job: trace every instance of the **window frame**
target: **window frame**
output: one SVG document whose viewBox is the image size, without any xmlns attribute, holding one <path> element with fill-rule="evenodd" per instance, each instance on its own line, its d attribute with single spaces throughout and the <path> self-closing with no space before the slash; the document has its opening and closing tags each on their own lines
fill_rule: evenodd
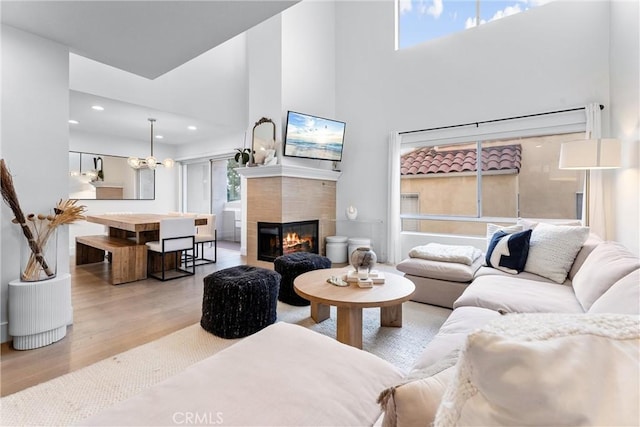
<svg viewBox="0 0 640 427">
<path fill-rule="evenodd" d="M 475 140 L 477 149 L 481 147 L 482 142 L 503 139 L 514 139 L 530 137 L 539 137 L 558 134 L 586 132 L 586 116 L 584 110 L 580 108 L 542 114 L 466 124 L 440 127 L 413 131 L 399 132 L 392 137 L 391 144 L 398 144 L 396 152 L 398 156 L 390 156 L 390 162 L 396 162 L 399 166 L 401 153 L 411 148 L 468 143 Z M 406 214 L 398 214 L 400 224 L 405 220 L 423 220 L 485 222 L 513 223 L 517 222 L 517 217 L 497 217 L 481 216 L 481 210 L 477 210 L 475 216 L 454 215 Z M 395 198 L 400 201 L 400 180 L 399 167 L 390 166 L 389 170 L 391 174 L 398 172 L 397 185 L 389 185 L 390 199 Z M 478 184 L 477 199 L 481 199 L 482 172 L 481 167 L 477 167 Z M 390 182 L 395 182 L 392 176 Z"/>
</svg>

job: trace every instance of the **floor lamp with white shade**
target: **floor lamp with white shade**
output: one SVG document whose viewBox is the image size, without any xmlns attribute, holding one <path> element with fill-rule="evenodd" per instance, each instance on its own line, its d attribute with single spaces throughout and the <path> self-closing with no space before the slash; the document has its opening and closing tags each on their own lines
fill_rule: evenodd
<svg viewBox="0 0 640 427">
<path fill-rule="evenodd" d="M 590 170 L 601 169 L 613 169 L 621 167 L 621 145 L 619 140 L 611 138 L 598 138 L 566 142 L 561 145 L 559 164 L 559 169 L 574 170 L 585 170 L 585 225 L 589 225 L 589 200 L 590 178 Z"/>
</svg>

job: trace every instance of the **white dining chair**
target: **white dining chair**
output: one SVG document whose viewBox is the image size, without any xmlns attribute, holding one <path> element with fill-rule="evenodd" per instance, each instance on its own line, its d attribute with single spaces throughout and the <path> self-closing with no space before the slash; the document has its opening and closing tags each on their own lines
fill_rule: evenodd
<svg viewBox="0 0 640 427">
<path fill-rule="evenodd" d="M 196 265 L 200 265 L 205 263 L 209 263 L 209 260 L 204 260 L 208 262 L 198 262 L 198 257 L 199 245 L 197 244 L 198 240 L 198 226 L 194 225 L 194 232 L 196 241 L 196 245 L 193 253 L 190 254 L 186 252 L 182 252 L 183 263 L 190 259 L 195 259 Z M 167 215 L 172 216 L 189 217 L 194 219 L 198 218 L 201 214 L 194 213 L 190 212 L 186 212 L 170 211 Z"/>
<path fill-rule="evenodd" d="M 217 241 L 216 218 L 215 214 L 197 214 L 196 218 L 206 218 L 208 222 L 204 225 L 196 225 L 195 246 L 195 257 L 196 265 L 201 265 L 213 263 L 217 262 Z M 213 258 L 206 258 L 205 253 L 205 243 L 209 243 L 213 248 Z"/>
<path fill-rule="evenodd" d="M 156 275 L 153 268 L 148 268 L 148 275 L 162 281 L 183 277 L 195 274 L 195 262 L 193 257 L 195 245 L 195 238 L 194 217 L 175 217 L 175 218 L 160 219 L 159 240 L 146 243 L 149 251 L 155 252 L 160 254 L 161 262 L 161 275 Z M 165 258 L 167 254 L 173 254 L 175 263 L 174 270 L 177 274 L 173 274 L 169 277 L 166 270 Z M 182 258 L 181 254 L 185 252 L 191 252 L 191 257 Z M 148 259 L 149 266 L 154 265 L 151 255 Z M 189 270 L 189 260 L 191 265 Z M 180 267 L 184 264 L 184 268 Z"/>
</svg>

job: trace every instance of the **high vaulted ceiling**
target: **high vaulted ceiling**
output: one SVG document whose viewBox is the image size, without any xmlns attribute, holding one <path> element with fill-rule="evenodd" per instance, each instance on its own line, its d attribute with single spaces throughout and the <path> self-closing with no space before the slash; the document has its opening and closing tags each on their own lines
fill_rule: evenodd
<svg viewBox="0 0 640 427">
<path fill-rule="evenodd" d="M 233 68 L 233 58 L 229 64 L 230 40 L 300 1 L 296 0 L 213 0 L 187 1 L 156 0 L 146 1 L 114 1 L 80 0 L 68 1 L 0 0 L 0 15 L 2 23 L 68 46 L 73 58 L 70 63 L 70 119 L 78 120 L 81 125 L 70 125 L 70 131 L 132 139 L 147 144 L 149 136 L 149 117 L 157 118 L 156 133 L 164 135 L 163 144 L 186 144 L 199 141 L 213 141 L 232 132 L 241 132 L 246 121 L 226 103 L 220 102 L 219 87 L 224 87 L 227 95 L 237 87 L 226 77 L 237 72 Z M 105 107 L 105 111 L 97 113 L 89 108 L 96 103 Z M 79 74 L 82 73 L 80 89 L 76 88 Z M 187 126 L 196 126 L 198 131 L 187 130 Z M 210 101 L 203 105 L 203 99 Z M 83 61 L 79 57 L 90 58 Z"/>
<path fill-rule="evenodd" d="M 1 5 L 1 22 L 68 46 L 72 52 L 138 75 L 153 79 L 165 73 L 275 15 L 299 1 L 295 0 L 171 1 L 14 1 L 2 0 Z"/>
</svg>

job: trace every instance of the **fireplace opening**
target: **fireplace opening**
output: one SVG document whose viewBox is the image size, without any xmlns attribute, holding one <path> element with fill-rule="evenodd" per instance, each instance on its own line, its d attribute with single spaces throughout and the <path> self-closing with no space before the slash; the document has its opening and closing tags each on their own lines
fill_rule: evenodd
<svg viewBox="0 0 640 427">
<path fill-rule="evenodd" d="M 303 221 L 283 223 L 258 222 L 258 238 L 257 240 L 258 248 L 257 259 L 264 261 L 274 261 L 276 257 L 296 252 L 308 252 L 318 254 L 318 242 L 319 220 L 312 220 L 308 221 Z"/>
</svg>

